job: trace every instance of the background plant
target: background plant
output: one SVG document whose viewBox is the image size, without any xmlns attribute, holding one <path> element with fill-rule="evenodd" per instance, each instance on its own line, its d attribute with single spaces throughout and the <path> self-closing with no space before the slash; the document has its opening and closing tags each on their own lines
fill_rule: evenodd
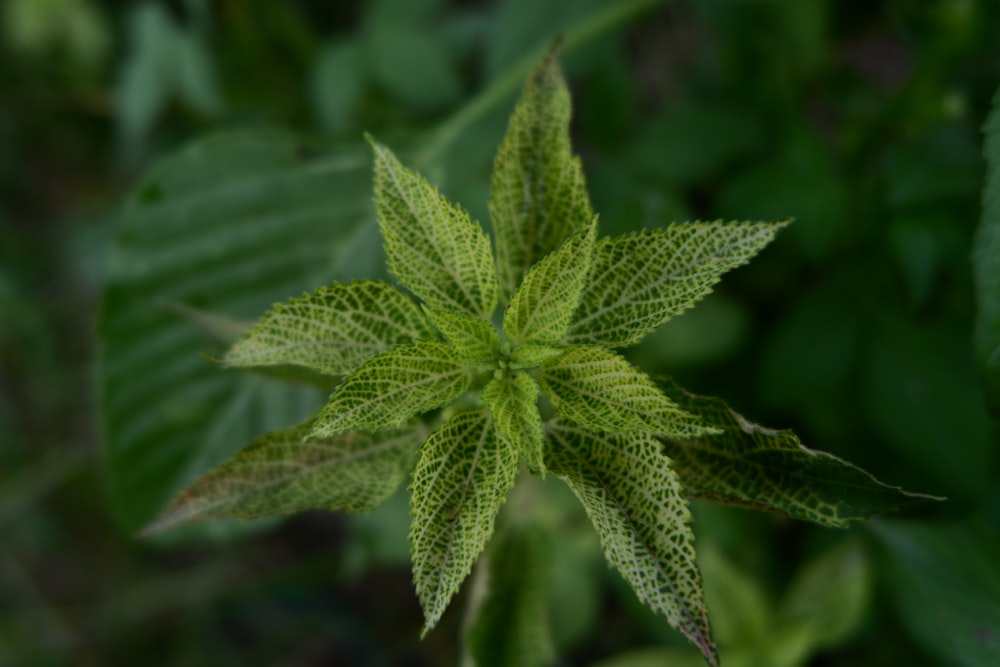
<svg viewBox="0 0 1000 667">
<path fill-rule="evenodd" d="M 578 107 L 574 132 L 605 234 L 692 218 L 798 218 L 761 261 L 739 270 L 708 299 L 635 350 L 631 360 L 701 393 L 715 393 L 764 423 L 791 427 L 810 445 L 859 464 L 888 482 L 950 497 L 948 505 L 843 533 L 699 503 L 693 505 L 700 552 L 719 551 L 737 575 L 748 572 L 764 601 L 746 624 L 717 630 L 724 662 L 735 652 L 808 648 L 801 660 L 837 664 L 992 664 L 993 572 L 996 551 L 996 444 L 968 344 L 974 306 L 968 259 L 983 177 L 979 132 L 998 80 L 993 2 L 785 3 L 675 2 L 567 51 L 567 69 Z M 9 0 L 3 7 L 0 148 L 3 388 L 0 498 L 4 551 L 0 572 L 10 603 L 0 625 L 5 662 L 21 663 L 202 662 L 209 646 L 214 664 L 285 660 L 377 664 L 449 662 L 460 617 L 416 643 L 417 608 L 377 603 L 411 596 L 405 564 L 405 498 L 354 521 L 305 515 L 251 539 L 149 548 L 121 539 L 106 514 L 91 411 L 87 335 L 97 288 L 105 274 L 127 281 L 162 268 L 164 289 L 224 261 L 225 236 L 206 239 L 216 250 L 152 262 L 126 229 L 108 262 L 111 215 L 131 174 L 120 160 L 142 165 L 212 127 L 321 127 L 313 89 L 321 52 L 345 42 L 361 46 L 361 86 L 322 86 L 353 101 L 335 138 L 374 132 L 480 219 L 486 219 L 486 175 L 511 102 L 469 115 L 451 147 L 421 150 L 420 130 L 451 114 L 451 107 L 412 109 L 371 72 L 369 36 L 389 19 L 432 36 L 458 80 L 461 100 L 499 78 L 522 81 L 512 62 L 592 11 L 598 3 L 405 3 L 419 11 L 385 10 L 386 4 L 240 2 L 210 8 L 179 2 L 156 11 L 202 45 L 221 104 L 210 113 L 169 92 L 136 150 L 107 150 L 126 108 L 116 94 L 125 64 L 136 55 L 124 6 L 71 0 L 100 23 L 92 57 L 36 31 L 13 37 L 8 7 L 53 5 Z M 619 653 L 676 641 L 607 571 L 574 500 L 553 492 L 541 519 L 564 535 L 553 589 L 555 642 L 572 665 Z M 250 321 L 274 301 L 336 279 L 374 275 L 383 264 L 376 237 L 297 245 L 292 234 L 281 248 L 313 276 L 284 276 L 266 264 L 242 266 L 240 277 L 279 285 L 227 314 Z M 135 450 L 161 452 L 148 477 L 178 487 L 184 482 L 156 470 L 184 468 L 191 479 L 213 461 L 189 462 L 178 451 L 195 444 L 178 423 L 201 430 L 191 406 L 169 401 L 145 420 L 167 424 L 166 438 Z M 196 187 L 246 163 L 251 153 L 220 152 L 233 142 L 214 140 L 163 161 L 156 172 Z M 185 341 L 164 333 L 165 318 L 131 322 L 166 364 L 137 364 L 138 376 L 212 349 L 210 339 L 188 319 L 167 331 L 195 331 Z M 233 445 L 309 414 L 293 395 L 298 415 L 252 410 L 256 424 L 232 420 L 212 432 L 233 434 Z M 860 585 L 809 591 L 797 584 L 828 551 Z M 273 134 L 274 175 L 328 143 Z M 113 293 L 120 308 L 157 303 L 168 313 L 177 299 L 152 290 Z M 357 185 L 339 193 L 366 208 L 369 165 L 359 149 Z M 121 516 L 152 504 L 140 495 L 113 500 Z M 840 613 L 836 635 L 801 629 L 824 622 L 824 610 Z M 169 226 L 192 201 L 210 202 L 205 189 L 156 222 Z M 768 609 L 780 615 L 782 632 L 760 631 Z M 858 557 L 834 548 L 846 539 L 858 544 Z M 161 387 L 182 387 L 183 365 Z M 222 395 L 200 388 L 210 404 Z"/>
</svg>

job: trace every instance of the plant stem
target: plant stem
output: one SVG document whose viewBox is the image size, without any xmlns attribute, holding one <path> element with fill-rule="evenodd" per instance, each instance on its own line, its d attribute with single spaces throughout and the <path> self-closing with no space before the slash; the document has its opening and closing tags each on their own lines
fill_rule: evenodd
<svg viewBox="0 0 1000 667">
<path fill-rule="evenodd" d="M 509 68 L 467 104 L 431 131 L 430 138 L 414 157 L 414 164 L 426 165 L 438 157 L 470 126 L 518 89 L 549 48 L 549 43 L 539 45 L 530 51 L 513 66 Z M 568 29 L 562 39 L 563 51 L 569 53 L 598 36 L 625 22 L 632 17 L 663 1 L 661 0 L 623 0 L 583 18 Z"/>
</svg>

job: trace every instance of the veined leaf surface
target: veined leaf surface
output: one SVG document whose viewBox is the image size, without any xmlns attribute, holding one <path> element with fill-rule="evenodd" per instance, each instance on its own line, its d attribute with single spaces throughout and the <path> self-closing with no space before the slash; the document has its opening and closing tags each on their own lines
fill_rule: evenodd
<svg viewBox="0 0 1000 667">
<path fill-rule="evenodd" d="M 276 305 L 257 322 L 225 355 L 224 362 L 229 366 L 299 365 L 333 375 L 350 373 L 370 358 L 395 346 L 421 339 L 437 337 L 434 328 L 410 297 L 383 281 L 364 280 L 343 284 L 339 283 Z"/>
<path fill-rule="evenodd" d="M 834 527 L 842 527 L 873 515 L 935 498 L 919 494 L 912 494 L 880 482 L 863 470 L 830 454 L 806 449 L 791 431 L 777 431 L 749 422 L 719 399 L 689 394 L 670 380 L 661 380 L 659 385 L 679 406 L 722 431 L 717 435 L 680 440 L 661 438 L 666 454 L 674 461 L 685 491 L 690 496 L 769 511 Z"/>
<path fill-rule="evenodd" d="M 539 391 L 538 384 L 525 372 L 511 372 L 488 382 L 482 392 L 482 398 L 490 411 L 496 431 L 505 443 L 523 455 L 531 468 L 544 474 L 545 470 L 543 454 L 544 438 L 540 414 L 537 407 Z"/>
<path fill-rule="evenodd" d="M 111 505 L 123 531 L 132 532 L 150 521 L 180 488 L 263 433 L 301 422 L 318 404 L 315 392 L 244 374 L 222 372 L 202 355 L 217 343 L 179 310 L 189 307 L 233 320 L 252 321 L 276 302 L 336 278 L 353 278 L 378 266 L 345 269 L 339 262 L 372 214 L 368 160 L 363 148 L 322 152 L 283 132 L 250 131 L 218 135 L 196 142 L 159 162 L 136 188 L 120 218 L 98 319 L 99 351 L 97 377 Z"/>
<path fill-rule="evenodd" d="M 710 629 L 694 547 L 694 537 L 690 527 L 690 512 L 678 478 L 658 442 L 647 434 L 598 434 L 558 421 L 550 433 L 545 454 L 550 472 L 562 478 L 579 498 L 598 533 L 608 561 L 625 577 L 641 601 L 663 616 L 698 648 L 711 665 L 718 665 L 718 660 Z"/>
<path fill-rule="evenodd" d="M 490 323 L 483 319 L 453 312 L 430 309 L 426 309 L 427 315 L 437 328 L 452 345 L 461 357 L 473 361 L 494 362 L 499 352 L 500 345 L 498 332 Z"/>
<path fill-rule="evenodd" d="M 568 343 L 606 346 L 614 348 L 633 345 L 671 318 L 683 312 L 709 293 L 724 273 L 745 263 L 760 251 L 789 220 L 774 222 L 721 222 L 672 224 L 665 228 L 600 239 L 595 248 L 591 272 L 579 311 L 566 339 Z"/>
<path fill-rule="evenodd" d="M 715 432 L 697 417 L 685 411 L 660 391 L 648 376 L 634 368 L 623 358 L 609 350 L 593 347 L 570 347 L 560 356 L 542 365 L 537 376 L 542 388 L 551 400 L 558 415 L 574 423 L 596 431 L 670 434 L 674 437 L 685 438 Z"/>
<path fill-rule="evenodd" d="M 425 616 L 424 635 L 433 628 L 471 570 L 493 532 L 495 517 L 513 485 L 518 468 L 518 456 L 515 450 L 499 440 L 485 408 L 460 412 L 431 434 L 421 449 L 411 488 L 412 522 L 410 537 L 414 583 Z"/>
<path fill-rule="evenodd" d="M 324 509 L 360 512 L 371 511 L 393 493 L 409 473 L 418 447 L 426 435 L 426 429 L 418 423 L 402 429 L 371 434 L 360 432 L 343 433 L 326 439 L 307 439 L 313 425 L 308 423 L 262 436 L 232 459 L 200 478 L 177 498 L 148 530 L 158 531 L 186 521 L 232 517 L 253 518 L 284 514 L 313 509 Z"/>
<path fill-rule="evenodd" d="M 375 157 L 374 183 L 376 208 L 384 239 L 389 268 L 406 287 L 433 308 L 459 312 L 486 319 L 492 315 L 498 297 L 496 272 L 489 239 L 481 227 L 470 219 L 468 213 L 449 201 L 420 175 L 404 167 L 389 149 L 372 140 Z"/>
<path fill-rule="evenodd" d="M 397 347 L 373 358 L 361 366 L 340 385 L 327 404 L 317 415 L 312 433 L 317 437 L 328 437 L 336 434 L 360 429 L 374 431 L 397 426 L 416 415 L 448 404 L 469 387 L 471 378 L 464 362 L 450 346 L 439 342 L 419 341 L 409 345 Z"/>
<path fill-rule="evenodd" d="M 513 294 L 530 268 L 545 256 L 559 248 L 574 232 L 583 228 L 594 218 L 579 159 L 572 155 L 569 138 L 570 104 L 569 93 L 553 51 L 545 62 L 533 72 L 515 109 L 495 162 L 489 204 L 497 252 L 497 266 L 501 289 L 505 295 Z"/>
<path fill-rule="evenodd" d="M 590 267 L 596 234 L 596 218 L 585 228 L 571 236 L 560 248 L 545 257 L 531 268 L 513 296 L 504 316 L 503 324 L 505 336 L 517 347 L 524 345 L 537 346 L 553 346 L 561 341 L 569 327 L 574 313 L 579 305 Z"/>
</svg>

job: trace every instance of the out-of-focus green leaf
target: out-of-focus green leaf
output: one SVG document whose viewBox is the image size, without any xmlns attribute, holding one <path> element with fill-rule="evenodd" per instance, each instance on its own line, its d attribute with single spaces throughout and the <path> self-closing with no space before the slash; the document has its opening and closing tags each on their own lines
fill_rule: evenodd
<svg viewBox="0 0 1000 667">
<path fill-rule="evenodd" d="M 872 422 L 878 434 L 906 463 L 930 491 L 968 500 L 979 498 L 987 487 L 998 452 L 990 437 L 990 426 L 982 390 L 976 376 L 969 341 L 958 331 L 924 331 L 901 319 L 886 317 L 870 339 L 866 366 L 867 374 L 863 396 Z"/>
<path fill-rule="evenodd" d="M 648 648 L 628 651 L 595 663 L 591 663 L 588 667 L 704 667 L 705 663 L 702 657 L 693 652 L 678 649 L 662 648 Z"/>
<path fill-rule="evenodd" d="M 252 321 L 275 302 L 342 276 L 334 267 L 363 221 L 372 221 L 368 159 L 362 147 L 340 152 L 317 152 L 288 135 L 276 132 L 245 132 L 206 139 L 161 162 L 138 186 L 123 214 L 113 252 L 99 320 L 100 350 L 98 377 L 111 503 L 123 529 L 132 530 L 147 522 L 169 497 L 212 465 L 227 458 L 261 434 L 304 420 L 321 398 L 311 390 L 290 388 L 253 376 L 221 371 L 201 356 L 212 344 L 196 325 L 176 312 L 177 303 L 234 319 Z"/>
<path fill-rule="evenodd" d="M 705 423 L 722 430 L 722 434 L 683 439 L 660 438 L 667 455 L 674 460 L 685 491 L 690 496 L 775 512 L 829 526 L 838 527 L 929 498 L 883 484 L 864 471 L 829 454 L 806 449 L 792 432 L 768 429 L 752 423 L 733 411 L 720 399 L 691 395 L 669 380 L 661 380 L 659 384 L 667 396 L 684 410 L 699 417 Z"/>
<path fill-rule="evenodd" d="M 711 544 L 699 546 L 698 558 L 704 579 L 705 596 L 712 623 L 713 631 L 724 657 L 727 647 L 732 646 L 746 649 L 760 644 L 774 628 L 772 624 L 773 619 L 772 604 L 762 587 L 755 579 L 736 566 L 716 548 Z"/>
<path fill-rule="evenodd" d="M 319 125 L 328 132 L 335 133 L 342 132 L 352 125 L 353 115 L 362 95 L 364 80 L 364 62 L 360 45 L 352 40 L 330 42 L 317 56 L 311 78 L 309 91 Z"/>
<path fill-rule="evenodd" d="M 975 326 L 975 340 L 978 363 L 985 378 L 993 409 L 1000 409 L 1000 87 L 994 95 L 992 110 L 984 126 L 985 142 L 983 151 L 987 164 L 987 172 L 982 194 L 982 215 L 973 246 L 973 262 L 977 310 Z"/>
<path fill-rule="evenodd" d="M 554 656 L 545 591 L 551 567 L 545 534 L 534 524 L 510 526 L 499 534 L 490 545 L 486 560 L 479 565 L 488 567 L 487 596 L 468 632 L 467 641 L 477 667 L 542 667 L 550 664 Z"/>
<path fill-rule="evenodd" d="M 700 103 L 685 102 L 657 117 L 641 130 L 629 152 L 630 162 L 649 178 L 679 186 L 686 186 L 701 183 L 734 161 L 749 154 L 764 140 L 763 131 L 753 117 L 733 107 Z M 740 212 L 739 217 L 746 218 L 746 212 Z"/>
<path fill-rule="evenodd" d="M 87 0 L 6 0 L 0 11 L 0 30 L 15 52 L 25 53 L 37 57 L 48 51 L 61 49 L 71 62 L 92 66 L 100 64 L 106 58 L 111 46 L 111 34 L 100 12 Z"/>
<path fill-rule="evenodd" d="M 366 49 L 366 56 L 373 79 L 398 101 L 419 112 L 426 112 L 439 110 L 455 103 L 462 94 L 462 85 L 445 44 L 430 29 L 386 15 L 370 24 Z"/>
<path fill-rule="evenodd" d="M 871 529 L 882 545 L 881 572 L 889 584 L 896 608 L 912 638 L 935 656 L 945 666 L 972 667 L 1000 664 L 1000 571 L 997 566 L 1000 549 L 1000 532 L 995 519 L 981 517 L 946 523 L 932 523 L 876 521 Z"/>
</svg>

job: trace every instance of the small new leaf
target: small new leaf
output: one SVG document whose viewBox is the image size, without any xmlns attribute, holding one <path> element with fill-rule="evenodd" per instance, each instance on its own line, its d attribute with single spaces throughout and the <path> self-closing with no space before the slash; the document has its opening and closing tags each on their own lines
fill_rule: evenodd
<svg viewBox="0 0 1000 667">
<path fill-rule="evenodd" d="M 406 287 L 433 308 L 459 312 L 487 319 L 491 316 L 498 299 L 497 277 L 489 240 L 482 228 L 470 219 L 466 212 L 450 202 L 418 174 L 404 167 L 388 148 L 370 139 L 375 155 L 374 180 L 375 200 L 379 223 L 384 239 L 389 268 Z"/>
<path fill-rule="evenodd" d="M 510 368 L 515 369 L 529 369 L 534 368 L 554 359 L 562 354 L 566 350 L 556 347 L 523 346 L 515 349 L 511 355 L 510 360 Z"/>
<path fill-rule="evenodd" d="M 524 456 L 530 468 L 544 475 L 545 471 L 543 452 L 544 439 L 541 418 L 537 406 L 539 388 L 536 382 L 524 372 L 512 372 L 491 380 L 482 390 L 482 398 L 489 409 L 497 432 L 501 440 Z"/>
<path fill-rule="evenodd" d="M 418 446 L 426 435 L 426 429 L 419 424 L 376 434 L 351 432 L 324 439 L 307 439 L 313 424 L 308 423 L 261 436 L 233 459 L 215 468 L 183 492 L 145 532 L 157 532 L 187 521 L 232 517 L 256 518 L 321 508 L 351 512 L 364 512 L 372 510 L 393 493 L 405 478 L 413 464 Z"/>
<path fill-rule="evenodd" d="M 445 338 L 451 343 L 460 356 L 471 361 L 484 362 L 491 362 L 497 358 L 500 345 L 497 330 L 488 322 L 480 318 L 447 311 L 436 310 L 427 308 L 425 313 Z"/>
<path fill-rule="evenodd" d="M 414 583 L 425 616 L 424 635 L 436 625 L 447 605 L 471 570 L 493 532 L 495 517 L 513 485 L 518 467 L 518 452 L 499 440 L 486 409 L 461 411 L 431 434 L 421 449 L 411 488 L 411 505 L 412 523 L 410 535 Z"/>
<path fill-rule="evenodd" d="M 661 438 L 666 454 L 674 461 L 685 491 L 689 496 L 772 512 L 833 527 L 843 527 L 878 513 L 899 509 L 915 503 L 941 499 L 919 494 L 912 494 L 880 482 L 867 472 L 828 453 L 807 449 L 791 431 L 772 430 L 750 422 L 732 410 L 720 399 L 689 394 L 670 380 L 661 380 L 660 386 L 678 405 L 721 431 L 720 435 L 681 440 Z"/>
<path fill-rule="evenodd" d="M 528 270 L 537 262 L 558 248 L 575 232 L 587 225 L 594 217 L 587 192 L 580 162 L 572 153 L 569 140 L 570 98 L 553 50 L 531 76 L 514 111 L 494 165 L 489 206 L 496 244 L 498 274 L 504 295 L 512 295 Z"/>
<path fill-rule="evenodd" d="M 710 293 L 723 274 L 747 262 L 772 240 L 777 232 L 792 221 L 783 220 L 775 222 L 722 222 L 673 224 L 663 229 L 649 230 L 601 240 L 596 244 L 591 272 L 578 314 L 565 340 L 569 343 L 621 348 L 634 344 L 671 318 L 683 312 Z"/>
<path fill-rule="evenodd" d="M 276 305 L 255 324 L 228 351 L 223 360 L 226 365 L 244 367 L 290 364 L 302 366 L 333 375 L 350 373 L 367 360 L 393 347 L 420 339 L 436 337 L 434 329 L 412 299 L 387 283 L 373 280 L 364 280 L 321 288 L 312 293 Z"/>
<path fill-rule="evenodd" d="M 682 409 L 659 390 L 648 376 L 634 368 L 623 358 L 609 350 L 593 347 L 570 347 L 560 356 L 541 366 L 537 378 L 559 416 L 577 424 L 596 431 L 619 432 L 642 432 L 686 438 L 718 432 L 700 419 Z"/>
<path fill-rule="evenodd" d="M 569 238 L 561 247 L 541 260 L 528 271 L 522 283 L 514 294 L 504 316 L 503 324 L 505 336 L 517 347 L 522 345 L 541 346 L 553 346 L 561 341 L 569 327 L 574 313 L 579 305 L 590 267 L 596 234 L 596 218 L 589 225 Z"/>
<path fill-rule="evenodd" d="M 684 634 L 699 649 L 710 664 L 718 665 L 716 650 L 712 640 L 693 543 L 688 503 L 681 490 L 681 483 L 656 440 L 645 434 L 596 434 L 572 425 L 557 423 L 551 431 L 546 453 L 550 472 L 564 480 L 583 504 L 598 533 L 608 561 L 623 575 L 641 600 Z"/>
<path fill-rule="evenodd" d="M 437 342 L 419 341 L 412 344 L 395 348 L 373 358 L 361 366 L 340 385 L 324 408 L 317 414 L 313 432 L 314 437 L 327 437 L 343 432 L 357 430 L 377 431 L 399 425 L 416 415 L 449 404 L 470 386 L 471 378 L 465 363 L 449 345 Z"/>
</svg>

